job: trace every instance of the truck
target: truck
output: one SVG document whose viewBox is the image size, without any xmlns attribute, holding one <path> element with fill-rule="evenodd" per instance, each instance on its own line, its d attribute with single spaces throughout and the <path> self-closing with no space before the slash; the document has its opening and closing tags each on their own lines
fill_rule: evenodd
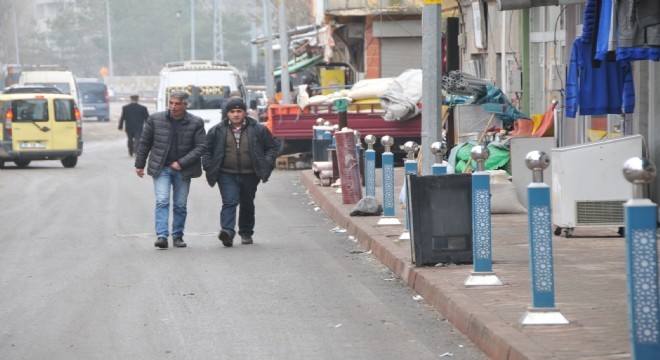
<svg viewBox="0 0 660 360">
<path fill-rule="evenodd" d="M 268 118 L 266 125 L 272 133 L 274 137 L 280 141 L 280 155 L 284 155 L 302 152 L 308 152 L 312 150 L 313 126 L 317 125 L 317 119 L 322 119 L 334 125 L 338 123 L 338 116 L 337 109 L 332 104 L 318 105 L 310 105 L 303 109 L 294 104 L 272 104 L 267 108 Z M 375 135 L 378 140 L 373 148 L 380 154 L 384 150 L 379 139 L 386 135 L 392 136 L 395 142 L 391 149 L 397 161 L 402 159 L 405 153 L 401 147 L 407 141 L 421 142 L 421 133 L 422 123 L 420 114 L 408 120 L 402 121 L 385 121 L 382 116 L 384 112 L 377 103 L 369 104 L 352 104 L 348 106 L 346 115 L 348 127 L 359 132 L 362 142 L 366 135 Z"/>
<path fill-rule="evenodd" d="M 246 92 L 240 72 L 228 63 L 223 61 L 207 60 L 191 60 L 166 63 L 159 73 L 159 86 L 157 100 L 157 111 L 167 111 L 169 94 L 174 91 L 185 91 L 190 95 L 187 111 L 204 119 L 206 131 L 222 120 L 222 109 L 226 101 L 232 96 L 240 96 L 246 100 Z"/>
</svg>

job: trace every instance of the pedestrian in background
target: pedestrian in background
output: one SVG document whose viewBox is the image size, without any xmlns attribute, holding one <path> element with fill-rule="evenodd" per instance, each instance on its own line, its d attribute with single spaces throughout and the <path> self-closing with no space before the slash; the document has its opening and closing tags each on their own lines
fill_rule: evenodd
<svg viewBox="0 0 660 360">
<path fill-rule="evenodd" d="M 127 135 L 127 141 L 129 156 L 133 156 L 135 151 L 143 129 L 145 121 L 149 117 L 149 113 L 146 107 L 138 103 L 139 97 L 138 95 L 130 95 L 130 103 L 122 107 L 122 112 L 119 121 L 118 129 L 121 130 L 125 127 L 125 131 Z"/>
<path fill-rule="evenodd" d="M 148 155 L 147 174 L 153 177 L 156 201 L 155 214 L 155 224 L 157 239 L 154 245 L 160 249 L 168 247 L 170 200 L 170 190 L 172 191 L 173 211 L 172 229 L 173 247 L 187 247 L 183 239 L 187 212 L 187 199 L 192 178 L 202 176 L 201 157 L 204 151 L 204 141 L 205 133 L 203 120 L 199 117 L 189 113 L 185 110 L 188 104 L 188 93 L 181 91 L 169 94 L 169 110 L 155 113 L 147 119 L 136 153 L 135 165 L 137 176 L 143 177 Z"/>
<path fill-rule="evenodd" d="M 259 182 L 267 182 L 275 165 L 279 147 L 269 130 L 255 119 L 246 116 L 247 107 L 242 98 L 232 98 L 227 102 L 222 121 L 210 129 L 205 140 L 205 150 L 202 161 L 208 183 L 212 188 L 217 182 L 222 200 L 222 206 L 220 214 L 220 224 L 221 228 L 218 237 L 224 246 L 231 247 L 235 236 L 236 216 L 237 208 L 239 208 L 238 221 L 238 233 L 241 237 L 241 244 L 252 244 L 255 224 L 255 208 L 254 201 Z"/>
</svg>

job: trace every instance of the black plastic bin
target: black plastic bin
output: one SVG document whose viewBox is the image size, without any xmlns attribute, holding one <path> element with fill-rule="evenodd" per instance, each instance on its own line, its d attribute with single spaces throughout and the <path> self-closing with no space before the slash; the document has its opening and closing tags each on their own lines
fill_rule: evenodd
<svg viewBox="0 0 660 360">
<path fill-rule="evenodd" d="M 450 174 L 425 176 L 407 175 L 408 191 L 410 195 L 410 209 L 409 213 L 410 221 L 412 259 L 416 266 L 434 265 L 441 263 L 465 264 L 473 262 L 472 231 L 472 174 Z"/>
</svg>

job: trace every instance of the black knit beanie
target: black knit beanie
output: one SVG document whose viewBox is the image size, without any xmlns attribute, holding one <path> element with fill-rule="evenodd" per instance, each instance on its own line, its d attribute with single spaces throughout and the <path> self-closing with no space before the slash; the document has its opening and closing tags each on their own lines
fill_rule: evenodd
<svg viewBox="0 0 660 360">
<path fill-rule="evenodd" d="M 247 107 L 244 101 L 240 98 L 232 98 L 226 103 L 225 110 L 227 112 L 231 111 L 229 110 L 238 109 L 242 109 L 243 111 L 247 111 Z"/>
</svg>

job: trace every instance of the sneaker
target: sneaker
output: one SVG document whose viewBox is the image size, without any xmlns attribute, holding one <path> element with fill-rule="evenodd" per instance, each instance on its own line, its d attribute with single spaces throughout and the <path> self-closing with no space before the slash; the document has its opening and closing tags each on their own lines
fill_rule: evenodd
<svg viewBox="0 0 660 360">
<path fill-rule="evenodd" d="M 241 235 L 241 244 L 247 245 L 248 244 L 253 244 L 253 240 L 251 236 L 249 235 Z"/>
<path fill-rule="evenodd" d="M 154 246 L 159 248 L 164 249 L 168 248 L 168 241 L 166 237 L 158 237 L 156 243 L 155 241 Z"/>
<path fill-rule="evenodd" d="M 222 243 L 225 247 L 229 247 L 233 246 L 233 236 L 229 231 L 222 229 L 224 230 L 219 231 L 218 238 Z"/>
<path fill-rule="evenodd" d="M 173 239 L 173 246 L 176 247 L 180 248 L 187 247 L 187 245 L 184 241 L 182 236 L 174 236 Z"/>
</svg>

